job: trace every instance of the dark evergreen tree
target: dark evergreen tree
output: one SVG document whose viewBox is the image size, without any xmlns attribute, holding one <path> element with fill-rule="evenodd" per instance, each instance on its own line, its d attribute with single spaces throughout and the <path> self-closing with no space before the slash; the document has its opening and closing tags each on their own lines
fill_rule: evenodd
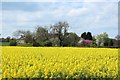
<svg viewBox="0 0 120 80">
<path fill-rule="evenodd" d="M 113 46 L 113 40 L 111 38 L 109 41 L 109 46 Z"/>
<path fill-rule="evenodd" d="M 88 40 L 92 40 L 92 36 L 91 32 L 87 32 L 86 39 Z"/>
<path fill-rule="evenodd" d="M 85 32 L 81 34 L 81 38 L 86 39 L 87 39 L 86 32 Z"/>
</svg>

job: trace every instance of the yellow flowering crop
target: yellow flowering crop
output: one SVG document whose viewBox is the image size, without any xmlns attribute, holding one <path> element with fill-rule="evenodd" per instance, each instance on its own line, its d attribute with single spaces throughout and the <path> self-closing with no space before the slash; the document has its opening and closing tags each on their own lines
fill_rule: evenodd
<svg viewBox="0 0 120 80">
<path fill-rule="evenodd" d="M 56 78 L 65 79 L 70 79 L 91 78 L 117 78 L 118 76 L 118 49 L 102 48 L 76 48 L 70 47 L 66 48 L 60 47 L 2 47 L 2 78 L 45 78 L 52 79 L 50 78 L 58 79 Z"/>
</svg>

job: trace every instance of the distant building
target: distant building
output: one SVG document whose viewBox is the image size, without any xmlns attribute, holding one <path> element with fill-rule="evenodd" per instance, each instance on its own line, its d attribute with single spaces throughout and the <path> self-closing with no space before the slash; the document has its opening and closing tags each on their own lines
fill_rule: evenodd
<svg viewBox="0 0 120 80">
<path fill-rule="evenodd" d="M 78 45 L 79 44 L 83 43 L 84 39 L 83 38 L 79 38 L 81 39 L 78 41 Z"/>
<path fill-rule="evenodd" d="M 90 40 L 86 40 L 82 38 L 80 38 L 80 40 L 78 42 L 78 46 L 85 46 L 89 45 L 94 41 Z"/>
<path fill-rule="evenodd" d="M 113 47 L 120 47 L 120 40 L 113 39 L 112 42 L 113 40 Z"/>
<path fill-rule="evenodd" d="M 26 42 L 22 39 L 18 39 L 17 42 L 19 44 L 24 44 Z"/>
<path fill-rule="evenodd" d="M 51 34 L 51 38 L 49 39 L 52 43 L 53 46 L 59 46 L 60 44 L 59 43 L 59 39 L 56 33 L 56 35 Z"/>
</svg>

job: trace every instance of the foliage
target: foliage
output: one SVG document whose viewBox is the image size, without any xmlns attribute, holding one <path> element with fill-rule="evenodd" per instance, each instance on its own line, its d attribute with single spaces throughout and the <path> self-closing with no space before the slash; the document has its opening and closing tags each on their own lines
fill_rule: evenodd
<svg viewBox="0 0 120 80">
<path fill-rule="evenodd" d="M 51 33 L 54 34 L 54 37 L 58 36 L 56 37 L 58 38 L 60 43 L 59 42 L 59 46 L 62 46 L 62 43 L 65 37 L 69 27 L 69 24 L 68 23 L 64 21 L 65 22 L 59 22 L 53 25 L 51 25 Z"/>
<path fill-rule="evenodd" d="M 92 36 L 91 32 L 87 32 L 86 39 L 88 40 L 92 40 Z"/>
<path fill-rule="evenodd" d="M 26 47 L 28 48 L 22 47 L 2 47 L 2 52 L 3 50 L 2 57 L 2 77 L 5 78 L 32 78 L 49 79 L 47 80 L 56 79 L 75 79 L 80 80 L 78 79 L 84 80 L 82 79 L 89 80 L 86 78 L 95 78 L 95 80 L 98 78 L 100 78 L 97 80 L 102 80 L 106 78 L 109 78 L 110 80 L 114 79 L 118 77 L 118 49 L 100 48 L 73 48 L 71 47 L 67 48 L 53 47 L 55 48 L 49 47 L 51 48 L 43 47 L 37 47 L 39 48 L 33 47 Z"/>
<path fill-rule="evenodd" d="M 97 45 L 95 41 L 92 41 L 91 45 L 90 43 L 90 47 L 97 47 Z"/>
<path fill-rule="evenodd" d="M 17 44 L 17 46 L 28 47 L 32 47 L 32 44 L 26 43 L 22 44 Z"/>
<path fill-rule="evenodd" d="M 44 46 L 48 46 L 48 47 L 52 46 L 52 42 L 48 40 L 43 43 Z"/>
<path fill-rule="evenodd" d="M 81 37 L 79 37 L 76 33 L 72 32 L 68 32 L 69 25 L 68 22 L 64 21 L 60 21 L 55 24 L 47 26 L 47 29 L 46 26 L 40 26 L 38 25 L 35 30 L 35 31 L 32 32 L 28 30 L 27 31 L 23 30 L 19 30 L 15 32 L 14 33 L 14 37 L 15 35 L 18 40 L 20 40 L 17 42 L 21 44 L 25 43 L 32 44 L 35 46 L 65 46 L 63 47 L 68 46 L 66 47 L 73 46 L 81 46 L 85 47 L 83 46 L 93 47 L 93 46 L 95 47 L 97 43 L 97 47 L 109 47 L 114 45 L 117 41 L 114 44 L 113 41 L 107 36 L 109 35 L 105 32 L 98 35 L 96 37 L 92 36 L 92 33 L 90 32 L 85 32 L 81 34 Z M 81 40 L 79 39 L 83 38 L 85 40 L 90 40 L 94 42 L 95 43 L 89 44 L 80 44 Z M 5 42 L 10 40 L 10 37 L 6 38 L 5 40 L 5 38 L 1 38 L 0 40 L 1 42 Z M 119 35 L 115 38 L 119 39 Z"/>
<path fill-rule="evenodd" d="M 9 46 L 10 42 L 0 42 L 1 45 L 4 46 Z"/>
<path fill-rule="evenodd" d="M 26 31 L 24 41 L 25 39 L 25 43 L 32 43 L 33 36 L 32 32 L 28 31 Z"/>
<path fill-rule="evenodd" d="M 109 38 L 105 38 L 104 41 L 104 46 L 109 46 L 110 40 Z"/>
<path fill-rule="evenodd" d="M 40 44 L 36 42 L 33 42 L 33 47 L 37 47 L 41 45 Z"/>
<path fill-rule="evenodd" d="M 10 42 L 10 37 L 9 36 L 6 38 L 6 42 Z"/>
<path fill-rule="evenodd" d="M 82 37 L 78 43 L 78 46 L 83 47 L 93 47 L 93 42 L 96 42 L 92 40 L 84 40 Z"/>
<path fill-rule="evenodd" d="M 90 40 L 84 40 L 83 43 L 86 44 L 91 44 L 93 42 Z"/>
<path fill-rule="evenodd" d="M 113 46 L 113 42 L 111 38 L 109 41 L 109 46 Z"/>
<path fill-rule="evenodd" d="M 108 35 L 105 31 L 104 33 L 102 33 L 96 36 L 96 42 L 98 47 L 101 46 L 103 47 L 105 45 L 103 44 L 109 41 L 107 41 L 108 39 Z"/>
<path fill-rule="evenodd" d="M 92 36 L 91 32 L 86 32 L 88 33 L 85 32 L 81 34 L 81 38 L 85 39 L 86 40 L 92 40 Z"/>
<path fill-rule="evenodd" d="M 25 43 L 23 44 L 17 44 L 17 46 L 30 47 L 32 47 L 32 44 Z M 1 45 L 4 46 L 9 46 L 10 44 L 10 42 L 0 42 Z"/>
<path fill-rule="evenodd" d="M 86 40 L 87 39 L 86 34 L 86 32 L 85 32 L 81 34 L 81 38 L 85 39 Z"/>
<path fill-rule="evenodd" d="M 33 36 L 32 31 L 31 33 L 28 29 L 27 31 L 23 30 L 18 30 L 14 32 L 13 35 L 14 36 L 18 39 L 22 39 L 26 42 L 24 43 L 32 43 L 32 40 Z"/>
<path fill-rule="evenodd" d="M 35 29 L 35 34 L 34 38 L 36 39 L 36 42 L 40 43 L 38 42 L 43 42 L 47 40 L 48 40 L 49 35 L 48 34 L 48 30 L 45 28 L 41 26 L 37 26 L 36 31 Z"/>
<path fill-rule="evenodd" d="M 10 37 L 6 37 L 8 38 L 0 38 L 0 42 L 10 42 Z"/>
<path fill-rule="evenodd" d="M 79 36 L 75 33 L 71 32 L 72 33 L 67 33 L 62 43 L 63 46 L 76 46 L 79 40 Z"/>
<path fill-rule="evenodd" d="M 89 46 L 93 43 L 92 42 L 91 40 L 83 40 L 83 42 L 84 46 L 91 47 Z"/>
<path fill-rule="evenodd" d="M 20 41 L 16 41 L 21 44 L 22 44 L 26 43 L 31 44 L 38 46 L 65 46 L 63 47 L 68 46 L 66 47 L 75 46 L 73 47 L 78 46 L 80 46 L 85 47 L 83 46 L 87 47 L 85 46 L 92 47 L 96 47 L 96 43 L 97 45 L 97 47 L 113 47 L 117 47 L 119 44 L 116 43 L 120 42 L 119 41 L 119 37 L 120 37 L 118 34 L 116 37 L 117 40 L 111 39 L 109 37 L 107 33 L 105 32 L 100 34 L 95 37 L 94 35 L 93 37 L 91 32 L 84 32 L 80 35 L 82 36 L 80 38 L 76 33 L 72 32 L 68 32 L 69 25 L 68 22 L 64 21 L 60 21 L 55 24 L 47 26 L 47 29 L 46 26 L 40 26 L 38 25 L 35 30 L 35 31 L 32 32 L 28 30 L 27 31 L 23 30 L 19 30 L 15 32 L 14 31 L 14 36 Z M 81 45 L 81 40 L 79 39 L 83 38 L 85 40 L 91 40 L 94 42 L 91 44 L 86 44 L 82 43 Z M 10 37 L 6 37 L 8 38 L 0 38 L 0 42 L 8 42 L 10 41 Z M 34 38 L 34 42 L 33 40 Z M 116 44 L 118 45 L 116 46 Z"/>
<path fill-rule="evenodd" d="M 9 45 L 12 46 L 17 46 L 17 43 L 15 39 L 14 39 L 12 40 L 11 40 Z"/>
<path fill-rule="evenodd" d="M 32 46 L 37 47 L 41 45 L 37 42 L 35 41 L 34 41 L 33 40 Z"/>
</svg>

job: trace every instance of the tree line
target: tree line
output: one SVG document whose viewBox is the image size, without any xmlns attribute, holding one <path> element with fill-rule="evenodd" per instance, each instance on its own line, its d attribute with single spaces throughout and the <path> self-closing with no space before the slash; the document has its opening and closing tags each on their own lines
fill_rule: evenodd
<svg viewBox="0 0 120 80">
<path fill-rule="evenodd" d="M 113 42 L 111 38 L 109 38 L 108 34 L 105 32 L 100 34 L 96 36 L 92 36 L 92 33 L 90 32 L 83 32 L 79 37 L 76 33 L 72 32 L 68 32 L 69 27 L 70 27 L 68 23 L 69 22 L 63 21 L 64 22 L 60 21 L 61 22 L 58 22 L 52 25 L 46 26 L 40 26 L 38 25 L 33 32 L 32 32 L 28 30 L 18 30 L 13 33 L 14 38 L 10 39 L 10 37 L 5 38 L 7 39 L 2 38 L 2 42 L 6 41 L 5 40 L 11 43 L 10 45 L 15 45 L 23 43 L 30 44 L 32 44 L 32 46 L 85 46 L 94 47 L 98 47 L 103 46 L 101 47 L 108 46 L 113 46 Z M 119 36 L 115 36 L 118 37 L 119 39 Z M 87 41 L 86 42 L 86 43 L 83 42 Z M 81 43 L 80 41 L 81 39 Z M 90 41 L 90 45 L 89 43 Z"/>
</svg>

